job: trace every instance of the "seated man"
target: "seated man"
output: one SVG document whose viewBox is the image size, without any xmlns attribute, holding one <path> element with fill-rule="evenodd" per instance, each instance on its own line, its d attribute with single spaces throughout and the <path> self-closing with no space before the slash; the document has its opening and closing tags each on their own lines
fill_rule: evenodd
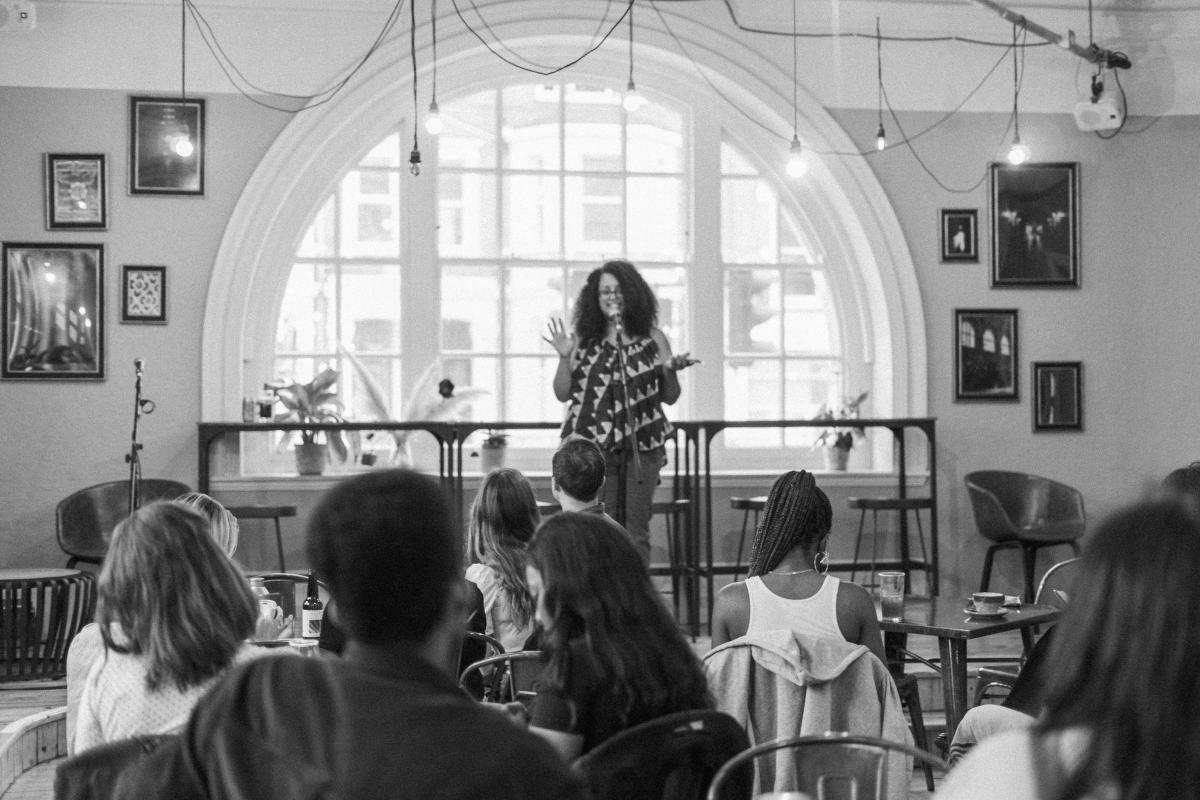
<svg viewBox="0 0 1200 800">
<path fill-rule="evenodd" d="M 261 659 L 227 675 L 197 707 L 181 738 L 162 747 L 118 778 L 117 798 L 313 797 L 382 798 L 577 798 L 582 791 L 550 747 L 497 712 L 473 702 L 448 674 L 456 667 L 464 633 L 460 542 L 447 501 L 434 479 L 405 470 L 364 473 L 335 486 L 323 497 L 308 524 L 307 552 L 316 574 L 328 583 L 348 640 L 342 658 L 305 658 L 287 655 Z"/>
<path fill-rule="evenodd" d="M 598 514 L 624 530 L 606 511 L 604 504 L 600 499 L 605 482 L 606 468 L 606 457 L 594 441 L 580 437 L 566 439 L 560 445 L 552 457 L 551 491 L 563 511 Z M 648 562 L 651 544 L 647 541 L 633 541 L 644 562 Z"/>
</svg>

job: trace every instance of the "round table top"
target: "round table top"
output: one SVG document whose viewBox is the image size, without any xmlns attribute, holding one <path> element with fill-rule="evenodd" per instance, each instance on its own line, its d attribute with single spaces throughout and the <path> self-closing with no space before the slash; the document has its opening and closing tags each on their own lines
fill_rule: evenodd
<svg viewBox="0 0 1200 800">
<path fill-rule="evenodd" d="M 67 578 L 78 576 L 82 574 L 80 570 L 59 568 L 13 568 L 11 569 L 0 569 L 0 581 L 45 580 Z"/>
</svg>

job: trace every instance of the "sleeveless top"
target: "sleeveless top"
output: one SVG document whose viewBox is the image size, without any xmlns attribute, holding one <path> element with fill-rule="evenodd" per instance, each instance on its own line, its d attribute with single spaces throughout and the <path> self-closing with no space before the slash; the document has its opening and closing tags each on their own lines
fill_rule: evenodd
<svg viewBox="0 0 1200 800">
<path fill-rule="evenodd" d="M 747 578 L 746 585 L 749 593 L 750 609 L 747 635 L 775 630 L 785 630 L 814 635 L 831 637 L 841 641 L 846 641 L 839 626 L 836 611 L 836 603 L 840 579 L 827 575 L 817 593 L 806 599 L 786 599 L 772 592 L 758 576 Z"/>
<path fill-rule="evenodd" d="M 561 433 L 562 439 L 576 433 L 593 440 L 604 450 L 615 450 L 626 440 L 632 419 L 636 448 L 642 452 L 661 448 L 673 429 L 663 413 L 661 403 L 661 371 L 656 364 L 659 357 L 659 347 L 651 337 L 645 337 L 623 345 L 628 405 L 626 409 L 626 390 L 621 387 L 617 345 L 607 339 L 594 342 L 579 351 L 579 360 L 571 374 L 571 388 L 568 412 Z"/>
</svg>

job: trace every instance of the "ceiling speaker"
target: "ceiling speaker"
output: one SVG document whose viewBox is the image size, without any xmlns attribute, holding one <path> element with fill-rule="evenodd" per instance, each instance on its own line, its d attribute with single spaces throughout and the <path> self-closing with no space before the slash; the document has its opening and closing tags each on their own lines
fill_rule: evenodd
<svg viewBox="0 0 1200 800">
<path fill-rule="evenodd" d="M 1081 131 L 1103 131 L 1114 130 L 1120 127 L 1124 118 L 1124 112 L 1116 98 L 1105 96 L 1094 102 L 1082 101 L 1076 104 L 1074 111 L 1074 115 L 1077 126 Z"/>
<path fill-rule="evenodd" d="M 0 31 L 31 30 L 36 27 L 36 12 L 34 4 L 31 0 L 0 0 Z"/>
</svg>

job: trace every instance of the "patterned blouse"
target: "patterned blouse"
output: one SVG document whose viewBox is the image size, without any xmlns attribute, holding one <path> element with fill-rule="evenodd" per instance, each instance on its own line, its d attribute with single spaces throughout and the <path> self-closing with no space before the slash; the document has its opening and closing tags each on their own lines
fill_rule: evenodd
<svg viewBox="0 0 1200 800">
<path fill-rule="evenodd" d="M 608 340 L 599 340 L 580 350 L 578 363 L 571 372 L 571 390 L 567 418 L 562 429 L 562 438 L 575 434 L 594 440 L 603 450 L 614 450 L 627 438 L 630 418 L 625 405 L 625 391 L 621 388 L 617 344 Z M 625 376 L 637 450 L 648 451 L 662 447 L 673 428 L 664 415 L 661 403 L 662 373 L 656 364 L 659 357 L 659 347 L 651 337 L 644 337 L 624 345 Z"/>
</svg>

